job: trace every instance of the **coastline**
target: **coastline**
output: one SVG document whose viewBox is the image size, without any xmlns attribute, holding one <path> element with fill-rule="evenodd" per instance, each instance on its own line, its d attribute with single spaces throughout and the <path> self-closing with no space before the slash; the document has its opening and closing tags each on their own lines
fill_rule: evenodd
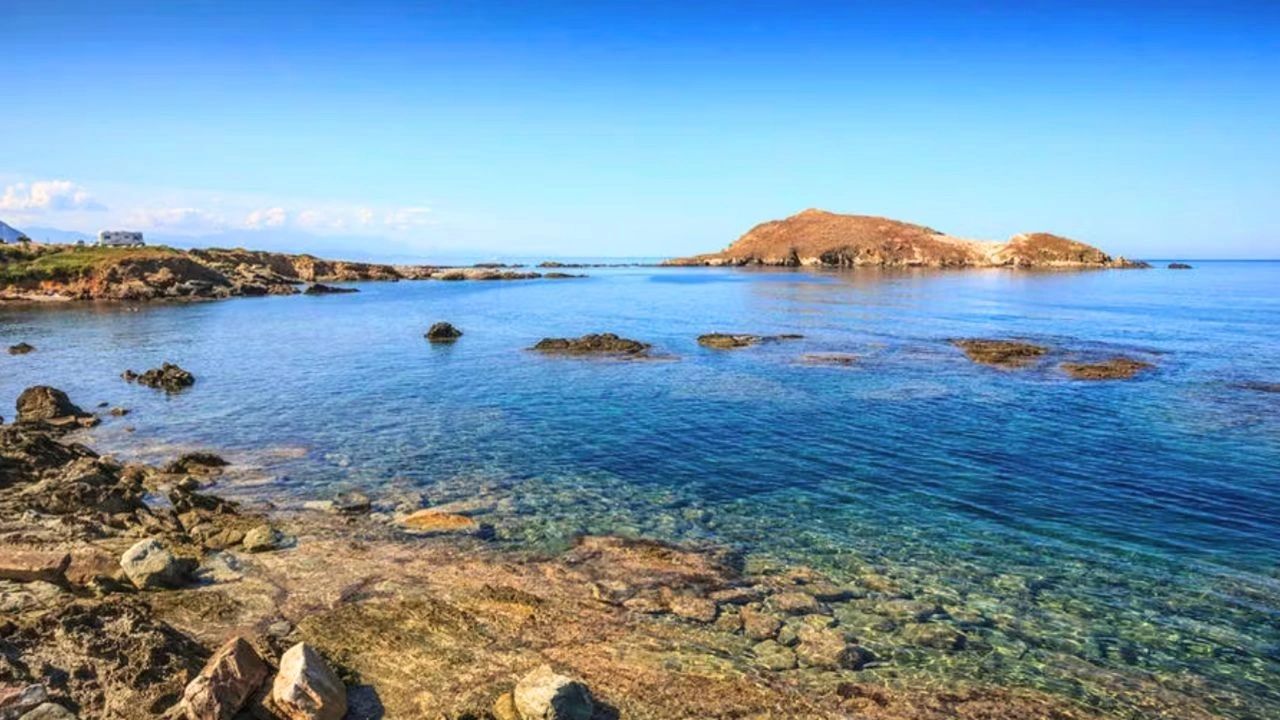
<svg viewBox="0 0 1280 720">
<path fill-rule="evenodd" d="M 31 471 L 8 473 L 0 504 L 37 503 L 0 520 L 0 540 L 9 556 L 73 557 L 62 578 L 3 583 L 7 653 L 28 670 L 23 682 L 44 683 L 51 698 L 79 710 L 82 717 L 151 717 L 172 712 L 176 698 L 212 650 L 240 635 L 268 655 L 300 641 L 319 649 L 347 685 L 353 717 L 490 717 L 494 702 L 524 674 L 545 663 L 586 683 L 603 717 L 656 718 L 694 717 L 870 718 L 1095 718 L 1107 714 L 1042 691 L 977 682 L 944 682 L 897 668 L 890 657 L 860 645 L 850 622 L 862 616 L 901 626 L 920 652 L 982 655 L 980 623 L 966 630 L 958 608 L 916 593 L 874 573 L 840 582 L 807 567 L 750 561 L 719 545 L 676 545 L 640 538 L 583 535 L 565 552 L 552 554 L 493 544 L 478 523 L 430 524 L 425 533 L 412 531 L 405 519 L 423 511 L 421 498 L 388 496 L 335 507 L 280 509 L 268 502 L 226 501 L 222 495 L 235 496 L 234 472 L 120 463 L 71 441 L 71 455 L 40 459 L 29 448 L 56 440 L 50 429 L 26 424 L 2 426 L 4 457 L 37 457 Z M 200 566 L 180 587 L 138 591 L 121 571 L 117 558 L 141 538 L 153 538 Z M 1192 698 L 1136 677 L 1095 678 L 1188 718 L 1211 718 Z M 89 631 L 92 641 L 62 637 L 68 622 L 86 615 L 131 618 L 125 636 L 105 625 Z M 271 549 L 246 551 L 245 530 L 266 522 L 280 535 Z M 94 667 L 94 683 L 57 684 L 59 668 Z M 428 513 L 467 519 L 476 509 L 456 502 Z M 103 514 L 106 506 L 137 491 L 140 505 Z M 99 479 L 92 494 L 56 491 L 85 483 L 86 472 Z M 67 501 L 58 507 L 38 506 L 50 493 Z M 122 654 L 130 673 L 108 671 Z"/>
</svg>

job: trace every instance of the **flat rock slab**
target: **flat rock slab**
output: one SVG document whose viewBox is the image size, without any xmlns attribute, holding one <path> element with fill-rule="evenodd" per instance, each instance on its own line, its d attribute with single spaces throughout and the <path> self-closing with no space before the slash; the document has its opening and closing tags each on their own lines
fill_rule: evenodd
<svg viewBox="0 0 1280 720">
<path fill-rule="evenodd" d="M 0 579 L 13 580 L 19 582 L 43 581 L 57 585 L 66 583 L 65 573 L 72 561 L 69 553 L 31 551 L 0 548 Z"/>
</svg>

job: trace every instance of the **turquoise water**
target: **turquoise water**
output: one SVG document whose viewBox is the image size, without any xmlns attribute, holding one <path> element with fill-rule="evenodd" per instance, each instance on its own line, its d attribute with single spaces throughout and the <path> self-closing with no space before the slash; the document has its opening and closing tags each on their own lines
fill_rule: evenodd
<svg viewBox="0 0 1280 720">
<path fill-rule="evenodd" d="M 35 354 L 0 358 L 0 399 L 35 383 L 55 384 L 87 408 L 106 401 L 134 411 L 89 433 L 89 443 L 126 454 L 167 444 L 212 447 L 260 466 L 266 483 L 248 490 L 287 503 L 359 486 L 390 497 L 416 490 L 430 503 L 476 498 L 499 543 L 555 549 L 579 532 L 616 532 L 736 545 L 756 564 L 804 563 L 847 579 L 875 573 L 904 593 L 943 604 L 944 622 L 970 634 L 969 649 L 953 653 L 914 648 L 881 621 L 875 596 L 855 601 L 843 619 L 888 661 L 878 672 L 918 678 L 979 678 L 1048 689 L 1127 717 L 1154 717 L 1144 704 L 1187 697 L 1228 718 L 1280 718 L 1280 396 L 1248 384 L 1280 381 L 1280 263 L 1204 262 L 1191 271 L 1110 271 L 1082 273 L 811 271 L 631 268 L 585 270 L 591 278 L 570 281 L 361 284 L 359 295 L 243 299 L 185 306 L 0 308 L 0 342 L 32 342 Z M 548 358 L 525 351 L 539 338 L 607 330 L 653 343 L 662 360 L 628 362 Z M 1022 337 L 1056 348 L 1044 365 L 1015 373 L 971 364 L 946 339 L 975 336 Z M 1056 370 L 1058 360 L 1122 354 L 1154 362 L 1156 370 L 1130 382 L 1075 383 Z M 176 361 L 200 378 L 192 390 L 170 397 L 119 380 L 124 368 L 141 369 Z M 700 348 L 694 338 L 709 331 L 804 334 L 802 339 L 727 352 Z M 450 320 L 466 333 L 454 346 L 430 346 L 421 334 L 435 320 Z M 852 367 L 800 363 L 807 353 L 857 354 Z"/>
</svg>

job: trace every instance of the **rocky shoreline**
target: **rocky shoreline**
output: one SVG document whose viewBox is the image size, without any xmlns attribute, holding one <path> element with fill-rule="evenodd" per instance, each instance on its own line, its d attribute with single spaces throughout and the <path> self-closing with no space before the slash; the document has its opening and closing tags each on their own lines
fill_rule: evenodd
<svg viewBox="0 0 1280 720">
<path fill-rule="evenodd" d="M 347 718 L 810 718 L 1099 718 L 1069 701 L 1027 689 L 968 684 L 929 687 L 896 681 L 891 657 L 862 643 L 858 628 L 865 616 L 893 624 L 904 643 L 941 654 L 983 653 L 982 643 L 951 609 L 871 574 L 841 583 L 805 567 L 754 567 L 726 548 L 604 536 L 581 536 L 567 553 L 549 556 L 494 546 L 466 506 L 422 507 L 419 501 L 348 496 L 291 511 L 230 501 L 208 490 L 225 481 L 226 462 L 211 453 L 189 453 L 160 466 L 118 462 L 74 441 L 58 413 L 83 413 L 69 401 L 25 404 L 17 422 L 0 428 L 0 705 L 15 718 L 231 717 L 238 711 L 264 719 L 343 718 L 334 708 L 348 705 Z M 1182 717 L 1211 717 L 1190 709 Z"/>
<path fill-rule="evenodd" d="M 119 248 L 80 247 L 68 245 L 33 245 L 25 247 L 7 247 L 0 251 L 0 301 L 149 300 L 202 300 L 273 295 L 354 293 L 354 289 L 323 285 L 329 282 L 421 280 L 468 281 L 559 279 L 586 277 L 559 272 L 545 273 L 491 265 L 464 267 L 383 264 L 326 260 L 312 256 L 232 249 L 205 249 L 181 250 L 165 247 Z"/>
</svg>

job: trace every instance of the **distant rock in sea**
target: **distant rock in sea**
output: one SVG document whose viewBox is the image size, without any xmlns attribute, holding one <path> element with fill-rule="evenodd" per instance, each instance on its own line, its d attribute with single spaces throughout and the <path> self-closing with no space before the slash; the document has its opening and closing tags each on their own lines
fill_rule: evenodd
<svg viewBox="0 0 1280 720">
<path fill-rule="evenodd" d="M 924 226 L 880 217 L 838 214 L 816 209 L 810 209 L 787 218 L 757 225 L 722 252 L 669 260 L 665 265 L 745 265 L 845 267 L 866 266 L 899 267 L 915 266 L 948 268 L 981 267 L 1054 268 L 1135 268 L 1149 265 L 1112 256 L 1093 246 L 1049 233 L 1020 234 L 1003 243 L 958 238 Z"/>
</svg>

